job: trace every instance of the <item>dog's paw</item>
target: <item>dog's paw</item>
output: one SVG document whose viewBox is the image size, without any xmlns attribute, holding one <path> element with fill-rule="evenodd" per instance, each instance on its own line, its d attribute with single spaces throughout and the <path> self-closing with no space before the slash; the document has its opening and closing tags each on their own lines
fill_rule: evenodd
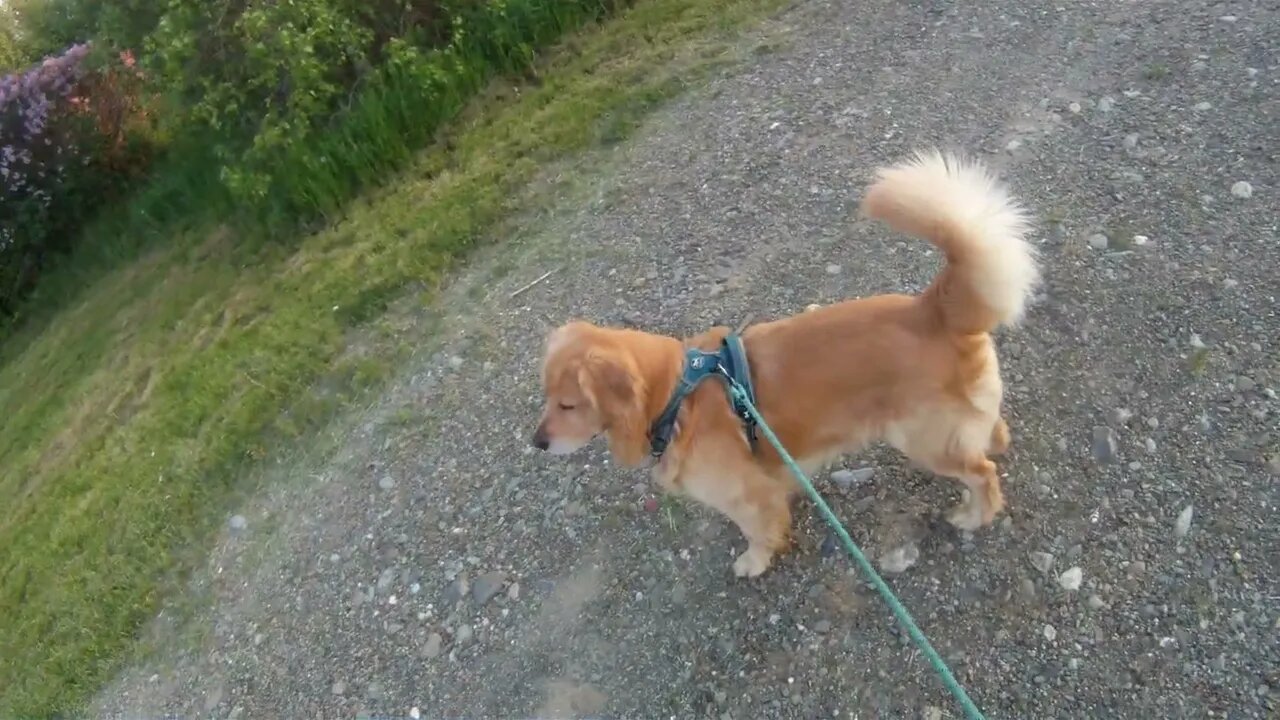
<svg viewBox="0 0 1280 720">
<path fill-rule="evenodd" d="M 743 578 L 753 578 L 758 576 L 768 569 L 771 561 L 771 555 L 754 548 L 749 548 L 740 555 L 733 564 L 733 570 L 736 577 Z"/>
<path fill-rule="evenodd" d="M 983 524 L 983 513 L 980 504 L 971 497 L 969 491 L 965 490 L 965 497 L 960 504 L 953 509 L 947 516 L 947 521 L 959 530 L 972 532 L 978 530 Z"/>
</svg>

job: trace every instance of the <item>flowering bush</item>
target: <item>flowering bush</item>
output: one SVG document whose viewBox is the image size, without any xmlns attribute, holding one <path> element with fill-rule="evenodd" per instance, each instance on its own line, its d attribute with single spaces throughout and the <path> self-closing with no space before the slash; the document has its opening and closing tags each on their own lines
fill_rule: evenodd
<svg viewBox="0 0 1280 720">
<path fill-rule="evenodd" d="M 0 79 L 0 315 L 11 313 L 13 301 L 29 287 L 49 253 L 65 251 L 79 223 L 128 178 L 136 174 L 151 154 L 135 129 L 147 116 L 139 100 L 139 80 L 130 55 L 123 55 L 120 62 L 93 68 L 90 63 L 90 45 L 78 44 L 28 69 Z"/>
</svg>

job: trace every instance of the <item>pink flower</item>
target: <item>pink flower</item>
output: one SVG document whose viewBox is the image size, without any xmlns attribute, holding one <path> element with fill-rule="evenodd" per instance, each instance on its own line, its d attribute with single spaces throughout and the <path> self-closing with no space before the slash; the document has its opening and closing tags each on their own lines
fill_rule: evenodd
<svg viewBox="0 0 1280 720">
<path fill-rule="evenodd" d="M 129 48 L 120 52 L 119 55 L 121 61 L 126 67 L 131 69 L 135 67 L 136 59 L 133 53 Z"/>
</svg>

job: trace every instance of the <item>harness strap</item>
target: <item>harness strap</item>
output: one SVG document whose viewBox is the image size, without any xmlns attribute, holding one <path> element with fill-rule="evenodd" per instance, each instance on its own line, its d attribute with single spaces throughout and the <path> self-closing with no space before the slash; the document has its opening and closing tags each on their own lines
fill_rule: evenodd
<svg viewBox="0 0 1280 720">
<path fill-rule="evenodd" d="M 725 383 L 726 394 L 735 413 L 742 421 L 753 454 L 756 446 L 756 422 L 749 409 L 728 391 L 730 387 L 735 382 L 744 388 L 753 403 L 755 398 L 747 356 L 740 336 L 735 333 L 725 337 L 719 352 L 708 352 L 693 348 L 687 349 L 682 374 L 666 406 L 650 428 L 651 453 L 655 457 L 660 457 L 670 444 L 679 410 L 684 400 L 703 380 L 714 375 L 720 377 Z"/>
</svg>

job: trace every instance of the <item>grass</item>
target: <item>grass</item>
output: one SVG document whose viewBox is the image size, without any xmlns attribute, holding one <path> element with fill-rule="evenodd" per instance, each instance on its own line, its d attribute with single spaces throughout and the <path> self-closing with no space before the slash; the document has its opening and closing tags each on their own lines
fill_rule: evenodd
<svg viewBox="0 0 1280 720">
<path fill-rule="evenodd" d="M 691 75 L 723 60 L 728 31 L 779 6 L 781 0 L 645 0 L 612 20 L 573 35 L 537 63 L 537 84 L 499 81 L 457 117 L 438 142 L 383 188 L 344 208 L 326 228 L 286 243 L 243 242 L 233 224 L 192 229 L 167 238 L 165 245 L 85 283 L 75 303 L 39 326 L 20 331 L 0 349 L 0 498 L 0 696 L 0 717 L 40 717 L 73 712 L 136 651 L 137 632 L 178 588 L 207 547 L 253 465 L 301 445 L 354 398 L 375 391 L 390 375 L 399 351 L 347 352 L 347 339 L 355 329 L 370 328 L 394 299 L 431 294 L 453 263 L 519 209 L 522 192 L 548 162 L 624 138 L 655 105 L 682 89 Z"/>
</svg>

